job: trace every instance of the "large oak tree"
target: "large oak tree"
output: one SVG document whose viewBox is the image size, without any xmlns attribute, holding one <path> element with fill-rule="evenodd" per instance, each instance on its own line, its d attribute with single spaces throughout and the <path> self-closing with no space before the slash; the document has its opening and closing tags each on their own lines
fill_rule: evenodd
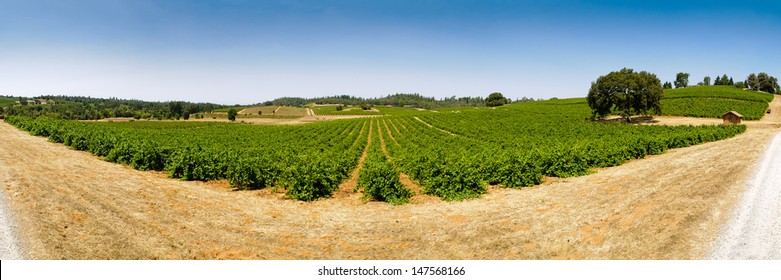
<svg viewBox="0 0 781 280">
<path fill-rule="evenodd" d="M 593 117 L 603 117 L 611 113 L 616 110 L 629 121 L 630 116 L 634 114 L 640 114 L 647 115 L 651 111 L 657 114 L 661 112 L 661 104 L 660 102 L 663 97 L 663 89 L 660 81 L 655 74 L 644 71 L 634 73 L 633 69 L 625 68 L 619 71 L 612 72 L 604 76 L 600 76 L 592 85 L 587 97 L 587 101 L 593 112 Z"/>
<path fill-rule="evenodd" d="M 506 98 L 500 93 L 499 92 L 495 92 L 490 94 L 487 98 L 485 102 L 486 106 L 490 107 L 501 106 L 508 103 Z"/>
</svg>

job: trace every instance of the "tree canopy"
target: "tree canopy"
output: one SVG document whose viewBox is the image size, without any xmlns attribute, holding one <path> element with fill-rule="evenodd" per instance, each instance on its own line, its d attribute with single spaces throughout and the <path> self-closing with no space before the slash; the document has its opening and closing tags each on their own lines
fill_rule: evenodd
<svg viewBox="0 0 781 280">
<path fill-rule="evenodd" d="M 758 90 L 759 88 L 759 82 L 756 74 L 754 73 L 750 73 L 745 82 L 746 87 L 752 90 Z"/>
<path fill-rule="evenodd" d="M 490 94 L 487 98 L 485 102 L 487 107 L 493 107 L 500 106 L 506 104 L 507 104 L 507 100 L 502 94 L 498 92 L 495 92 Z"/>
<path fill-rule="evenodd" d="M 747 78 L 745 82 L 745 86 L 750 89 L 756 91 L 762 91 L 770 93 L 778 93 L 779 89 L 778 78 L 771 76 L 764 72 L 761 72 L 758 74 L 751 73 Z"/>
<path fill-rule="evenodd" d="M 640 114 L 647 115 L 650 110 L 657 114 L 661 112 L 661 100 L 663 96 L 662 84 L 655 74 L 644 71 L 636 72 L 632 69 L 625 68 L 619 71 L 612 72 L 604 76 L 600 76 L 592 85 L 587 97 L 587 101 L 593 112 L 593 117 L 603 117 L 609 114 L 614 110 L 620 111 L 621 115 L 628 120 L 631 115 L 636 114 Z"/>
<path fill-rule="evenodd" d="M 689 82 L 688 80 L 690 75 L 691 74 L 687 73 L 680 72 L 676 74 L 676 79 L 674 83 L 675 87 L 678 88 L 687 87 Z"/>
<path fill-rule="evenodd" d="M 779 87 L 777 78 L 769 75 L 763 72 L 762 72 L 758 74 L 757 73 L 757 77 L 759 85 L 759 91 L 762 91 L 770 93 L 776 93 L 776 89 Z"/>
</svg>

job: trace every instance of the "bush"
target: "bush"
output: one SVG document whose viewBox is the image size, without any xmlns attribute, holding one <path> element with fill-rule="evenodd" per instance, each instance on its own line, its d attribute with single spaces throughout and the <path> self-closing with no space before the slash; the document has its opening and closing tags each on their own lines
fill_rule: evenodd
<svg viewBox="0 0 781 280">
<path fill-rule="evenodd" d="M 456 200 L 462 200 L 466 198 L 474 198 L 478 197 L 486 192 L 486 188 L 482 183 L 476 168 L 466 160 L 453 158 L 449 159 L 440 156 L 436 158 L 425 167 L 430 175 L 422 182 L 425 188 L 422 193 L 438 196 L 447 201 Z"/>
<path fill-rule="evenodd" d="M 485 102 L 486 106 L 491 107 L 501 106 L 505 104 L 507 104 L 507 100 L 502 94 L 498 92 L 495 92 L 490 94 L 487 98 Z"/>
<path fill-rule="evenodd" d="M 336 162 L 332 157 L 326 156 L 314 157 L 302 156 L 297 159 L 298 164 L 288 166 L 281 175 L 279 179 L 280 185 L 287 190 L 287 197 L 305 201 L 313 201 L 325 197 L 331 197 L 332 193 L 337 189 L 341 180 L 347 176 L 345 170 L 340 170 L 340 164 Z"/>
<path fill-rule="evenodd" d="M 379 201 L 385 201 L 397 205 L 408 203 L 413 193 L 400 182 L 400 172 L 391 165 L 383 154 L 380 152 L 374 154 L 364 162 L 364 166 L 361 170 L 358 181 L 358 187 L 364 190 L 365 196 L 373 198 Z"/>
<path fill-rule="evenodd" d="M 506 187 L 514 188 L 531 186 L 540 184 L 543 176 L 542 171 L 535 158 L 527 154 L 512 153 L 508 154 L 495 155 L 490 158 L 484 158 L 476 160 L 486 162 L 481 173 L 486 176 L 484 180 L 493 185 L 500 184 Z"/>
<path fill-rule="evenodd" d="M 256 157 L 252 158 L 239 158 L 228 164 L 226 175 L 227 178 L 232 187 L 240 190 L 257 189 L 263 188 L 273 184 L 278 170 L 268 162 Z"/>
</svg>

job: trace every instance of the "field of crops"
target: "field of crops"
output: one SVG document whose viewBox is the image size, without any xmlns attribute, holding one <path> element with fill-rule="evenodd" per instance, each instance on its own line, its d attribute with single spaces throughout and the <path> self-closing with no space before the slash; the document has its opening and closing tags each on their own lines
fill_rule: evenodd
<svg viewBox="0 0 781 280">
<path fill-rule="evenodd" d="M 726 111 L 736 111 L 742 114 L 746 120 L 757 120 L 764 116 L 769 102 L 773 100 L 773 95 L 766 93 L 749 91 L 736 88 L 732 86 L 696 86 L 687 88 L 670 89 L 665 91 L 665 97 L 662 101 L 662 113 L 665 115 L 695 117 L 720 118 Z"/>
<path fill-rule="evenodd" d="M 586 174 L 593 168 L 619 165 L 628 160 L 661 153 L 666 150 L 731 137 L 744 131 L 746 126 L 641 126 L 587 121 L 590 111 L 583 98 L 514 104 L 497 108 L 464 108 L 434 112 L 400 108 L 397 115 L 365 119 L 351 119 L 292 126 L 265 126 L 231 123 L 177 122 L 86 123 L 39 118 L 9 117 L 7 122 L 32 133 L 79 150 L 86 150 L 109 161 L 131 165 L 138 170 L 166 170 L 170 177 L 188 180 L 207 180 L 226 179 L 237 189 L 276 187 L 285 189 L 288 197 L 307 201 L 330 196 L 358 165 L 363 151 L 368 152 L 358 179 L 359 189 L 368 197 L 396 204 L 405 203 L 413 193 L 398 181 L 402 172 L 423 185 L 423 192 L 449 200 L 478 197 L 485 192 L 487 184 L 514 188 L 539 184 L 543 176 L 565 177 Z"/>
</svg>

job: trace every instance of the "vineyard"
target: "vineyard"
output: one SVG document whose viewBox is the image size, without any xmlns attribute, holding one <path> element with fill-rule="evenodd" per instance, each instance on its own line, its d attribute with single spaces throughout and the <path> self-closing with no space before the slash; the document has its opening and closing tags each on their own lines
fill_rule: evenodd
<svg viewBox="0 0 781 280">
<path fill-rule="evenodd" d="M 768 93 L 748 91 L 730 86 L 697 86 L 666 90 L 664 99 L 662 99 L 662 107 L 664 115 L 695 117 L 719 118 L 723 114 L 728 111 L 736 111 L 742 114 L 746 120 L 757 120 L 764 116 L 769 102 L 773 100 L 773 95 Z"/>
<path fill-rule="evenodd" d="M 288 198 L 310 201 L 331 196 L 359 165 L 363 166 L 358 177 L 357 191 L 363 192 L 365 197 L 396 204 L 406 203 L 416 193 L 400 182 L 400 176 L 407 175 L 423 188 L 420 192 L 450 200 L 478 197 L 486 192 L 487 184 L 515 188 L 540 184 L 543 176 L 566 177 L 587 174 L 594 168 L 614 166 L 630 160 L 661 153 L 667 150 L 731 137 L 744 131 L 746 126 L 642 126 L 587 121 L 590 111 L 583 98 L 512 104 L 497 108 L 462 108 L 434 111 L 394 108 L 399 114 L 365 119 L 350 119 L 291 126 L 264 126 L 234 123 L 200 122 L 155 122 L 89 123 L 40 118 L 10 117 L 5 121 L 35 135 L 49 137 L 50 141 L 64 144 L 74 149 L 87 151 L 108 161 L 129 165 L 140 170 L 165 170 L 170 177 L 185 180 L 227 180 L 235 189 L 255 189 L 271 187 L 283 190 Z"/>
</svg>

